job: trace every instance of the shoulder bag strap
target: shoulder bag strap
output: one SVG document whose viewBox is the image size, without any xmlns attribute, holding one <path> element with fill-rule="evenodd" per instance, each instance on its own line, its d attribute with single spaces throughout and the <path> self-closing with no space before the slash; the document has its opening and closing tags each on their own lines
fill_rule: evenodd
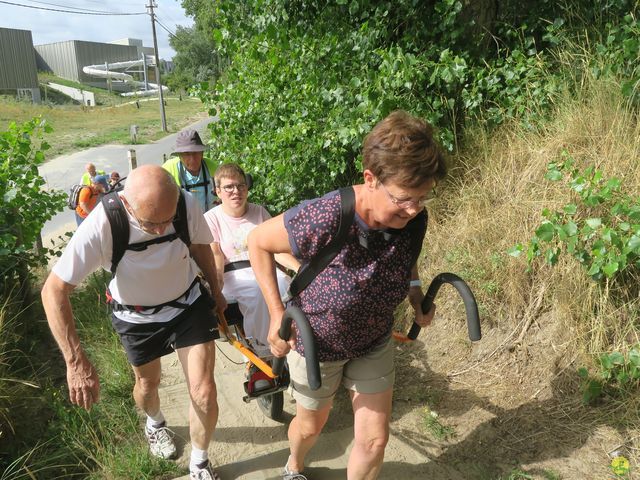
<svg viewBox="0 0 640 480">
<path fill-rule="evenodd" d="M 329 264 L 339 253 L 346 241 L 349 230 L 353 222 L 355 211 L 355 193 L 353 187 L 344 187 L 339 190 L 341 202 L 341 210 L 338 230 L 336 236 L 324 247 L 305 265 L 301 269 L 298 273 L 292 280 L 289 288 L 288 299 L 292 298 L 300 294 Z"/>
</svg>

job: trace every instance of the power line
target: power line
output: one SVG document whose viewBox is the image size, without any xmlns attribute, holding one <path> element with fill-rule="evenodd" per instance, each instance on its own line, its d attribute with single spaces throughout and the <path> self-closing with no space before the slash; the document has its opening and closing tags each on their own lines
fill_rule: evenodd
<svg viewBox="0 0 640 480">
<path fill-rule="evenodd" d="M 170 23 L 174 25 L 176 25 L 179 23 L 175 21 L 169 13 L 168 8 L 167 10 L 163 9 L 162 10 L 162 14 L 168 18 Z M 156 18 L 158 15 L 156 11 L 156 13 Z M 159 11 L 160 9 L 160 7 L 156 7 L 158 8 Z"/>
<path fill-rule="evenodd" d="M 166 21 L 164 17 L 160 17 L 156 11 L 155 15 L 156 21 L 160 22 L 160 21 L 165 23 L 166 24 L 174 23 L 176 22 Z"/>
<path fill-rule="evenodd" d="M 175 37 L 176 37 L 175 33 L 174 33 L 167 27 L 161 23 L 158 19 L 157 14 L 156 16 L 156 23 L 164 29 L 170 36 Z"/>
<path fill-rule="evenodd" d="M 28 8 L 40 10 L 60 12 L 65 13 L 69 13 L 83 15 L 87 15 L 106 16 L 108 15 L 117 16 L 147 15 L 147 12 L 137 13 L 120 13 L 112 12 L 96 13 L 57 9 L 27 5 L 11 2 L 0 0 L 0 3 L 10 5 Z"/>
<path fill-rule="evenodd" d="M 95 10 L 85 8 L 66 5 L 62 5 L 58 4 L 35 0 L 27 0 L 33 3 L 35 3 L 53 6 L 61 7 L 66 8 L 83 11 L 95 13 L 110 13 L 112 12 L 108 12 Z"/>
</svg>

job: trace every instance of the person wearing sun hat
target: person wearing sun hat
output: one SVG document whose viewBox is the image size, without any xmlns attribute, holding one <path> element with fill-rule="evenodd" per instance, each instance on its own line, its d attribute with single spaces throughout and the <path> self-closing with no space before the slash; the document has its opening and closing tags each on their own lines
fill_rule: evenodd
<svg viewBox="0 0 640 480">
<path fill-rule="evenodd" d="M 204 145 L 198 132 L 192 129 L 186 129 L 179 133 L 176 140 L 175 155 L 171 157 L 161 166 L 169 172 L 179 186 L 194 195 L 198 200 L 204 213 L 217 204 L 216 198 L 214 193 L 215 189 L 214 182 L 211 173 L 215 172 L 216 166 L 209 158 L 205 158 L 203 152 L 209 148 Z"/>
</svg>

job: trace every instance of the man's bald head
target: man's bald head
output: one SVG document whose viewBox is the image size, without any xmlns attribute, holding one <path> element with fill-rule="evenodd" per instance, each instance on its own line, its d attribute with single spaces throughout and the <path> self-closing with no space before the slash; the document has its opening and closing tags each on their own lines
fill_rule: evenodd
<svg viewBox="0 0 640 480">
<path fill-rule="evenodd" d="M 94 164 L 92 163 L 87 163 L 85 166 L 86 171 L 88 172 L 91 177 L 92 175 L 92 177 L 96 175 L 96 168 Z"/>
<path fill-rule="evenodd" d="M 143 165 L 133 170 L 127 178 L 123 194 L 130 206 L 135 210 L 137 215 L 151 221 L 158 219 L 164 220 L 176 211 L 177 202 L 179 195 L 179 188 L 169 173 L 160 166 L 152 165 Z"/>
</svg>

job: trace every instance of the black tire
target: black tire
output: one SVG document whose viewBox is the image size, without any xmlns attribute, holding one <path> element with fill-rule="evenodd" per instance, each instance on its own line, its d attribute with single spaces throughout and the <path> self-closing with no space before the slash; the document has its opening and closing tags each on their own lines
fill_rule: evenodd
<svg viewBox="0 0 640 480">
<path fill-rule="evenodd" d="M 263 395 L 257 398 L 257 401 L 260 409 L 263 413 L 267 417 L 277 421 L 281 421 L 283 417 L 284 395 L 283 390 L 270 395 Z"/>
</svg>

